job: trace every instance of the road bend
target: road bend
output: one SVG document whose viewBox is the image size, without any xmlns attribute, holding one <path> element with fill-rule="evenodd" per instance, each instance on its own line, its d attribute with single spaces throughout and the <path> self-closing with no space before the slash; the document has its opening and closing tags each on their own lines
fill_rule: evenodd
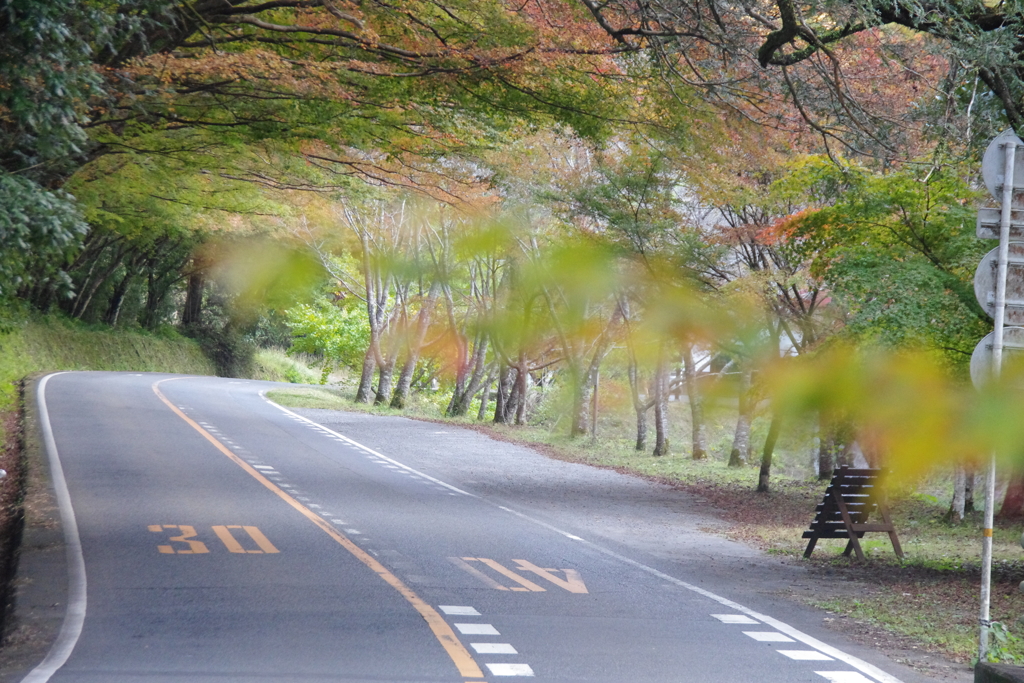
<svg viewBox="0 0 1024 683">
<path fill-rule="evenodd" d="M 471 431 L 397 418 L 285 409 L 264 398 L 270 383 L 151 374 L 63 373 L 50 376 L 40 393 L 52 438 L 55 488 L 66 482 L 65 527 L 78 528 L 68 546 L 81 545 L 80 563 L 69 552 L 72 580 L 82 579 L 81 605 L 73 605 L 52 653 L 24 680 L 86 683 L 308 681 L 424 683 L 515 680 L 618 683 L 712 682 L 717 683 L 914 683 L 912 672 L 821 628 L 821 615 L 730 582 L 728 572 L 697 576 L 694 567 L 588 526 L 587 504 L 598 506 L 625 477 L 608 472 L 594 486 L 547 473 L 544 457 Z"/>
</svg>

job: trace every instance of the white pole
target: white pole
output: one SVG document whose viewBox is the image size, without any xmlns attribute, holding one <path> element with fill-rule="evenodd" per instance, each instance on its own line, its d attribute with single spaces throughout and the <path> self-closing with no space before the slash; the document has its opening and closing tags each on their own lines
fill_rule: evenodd
<svg viewBox="0 0 1024 683">
<path fill-rule="evenodd" d="M 1001 375 L 1002 363 L 1009 239 L 1014 189 L 1014 175 L 1016 139 L 1011 139 L 1004 146 L 1005 155 L 1001 207 L 1000 236 L 997 265 L 996 293 L 992 358 L 993 380 Z M 981 596 L 979 650 L 979 661 L 987 661 L 986 655 L 989 647 L 991 578 L 996 459 L 994 451 L 990 457 L 986 481 L 986 486 L 982 554 Z"/>
</svg>

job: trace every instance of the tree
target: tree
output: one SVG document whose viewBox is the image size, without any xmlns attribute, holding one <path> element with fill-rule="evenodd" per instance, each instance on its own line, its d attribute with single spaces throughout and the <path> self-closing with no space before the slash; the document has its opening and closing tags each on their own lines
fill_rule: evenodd
<svg viewBox="0 0 1024 683">
<path fill-rule="evenodd" d="M 975 195 L 955 167 L 939 163 L 928 167 L 910 166 L 881 175 L 851 164 L 840 168 L 819 157 L 794 163 L 790 175 L 779 182 L 786 192 L 804 193 L 808 187 L 819 197 L 817 206 L 776 225 L 791 251 L 809 259 L 810 273 L 823 279 L 844 315 L 845 335 L 892 348 L 914 346 L 926 348 L 940 356 L 951 371 L 965 377 L 966 365 L 977 339 L 983 337 L 990 322 L 976 301 L 972 285 L 975 266 L 987 247 L 973 235 L 974 214 L 968 200 Z"/>
<path fill-rule="evenodd" d="M 620 51 L 574 9 L 559 2 L 536 0 L 514 7 L 495 1 L 453 0 L 444 4 L 414 0 L 398 6 L 376 0 L 355 4 L 324 0 L 280 0 L 270 3 L 164 0 L 116 0 L 113 7 L 93 14 L 106 20 L 101 29 L 81 30 L 81 22 L 60 23 L 61 10 L 84 12 L 82 0 L 46 0 L 46 18 L 75 50 L 67 60 L 93 79 L 102 74 L 106 82 L 92 92 L 73 91 L 64 99 L 78 106 L 69 124 L 88 122 L 88 141 L 77 126 L 78 144 L 60 149 L 65 167 L 47 169 L 48 182 L 58 184 L 85 159 L 129 149 L 140 151 L 139 137 L 156 131 L 213 130 L 228 144 L 274 141 L 286 145 L 315 165 L 338 172 L 401 183 L 404 164 L 416 163 L 411 155 L 431 156 L 470 146 L 520 117 L 553 117 L 596 135 L 618 106 L 608 95 L 616 82 L 599 74 L 615 69 L 611 57 Z M 61 116 L 45 116 L 45 126 L 61 120 Z"/>
<path fill-rule="evenodd" d="M 1020 57 L 1024 48 L 1016 39 L 1022 19 L 1021 8 L 1012 2 L 992 5 L 941 0 L 918 2 L 877 0 L 829 2 L 817 0 L 799 5 L 791 0 L 757 0 L 708 4 L 698 0 L 665 0 L 657 2 L 580 0 L 598 24 L 626 49 L 649 49 L 662 63 L 669 78 L 701 89 L 705 96 L 747 118 L 796 131 L 802 128 L 821 136 L 826 146 L 837 142 L 853 153 L 868 153 L 896 159 L 942 118 L 928 102 L 947 79 L 941 99 L 952 104 L 958 99 L 968 100 L 959 113 L 986 106 L 970 82 L 976 76 L 999 104 L 1003 115 L 1017 129 L 1024 120 L 1020 107 L 1024 84 Z"/>
<path fill-rule="evenodd" d="M 54 173 L 66 172 L 69 158 L 82 152 L 85 145 L 85 102 L 99 91 L 100 78 L 91 67 L 92 52 L 89 41 L 102 39 L 109 24 L 103 13 L 73 0 L 3 0 L 0 4 L 0 204 L 5 208 L 0 217 L 0 301 L 39 285 L 65 293 L 71 284 L 59 270 L 87 229 L 73 197 L 47 181 Z"/>
<path fill-rule="evenodd" d="M 335 365 L 360 366 L 368 342 L 369 332 L 365 318 L 358 312 L 349 307 L 340 306 L 324 297 L 319 297 L 310 304 L 300 304 L 287 311 L 285 322 L 294 337 L 288 353 L 305 353 L 323 358 L 323 368 L 321 374 L 321 384 L 325 383 Z"/>
</svg>

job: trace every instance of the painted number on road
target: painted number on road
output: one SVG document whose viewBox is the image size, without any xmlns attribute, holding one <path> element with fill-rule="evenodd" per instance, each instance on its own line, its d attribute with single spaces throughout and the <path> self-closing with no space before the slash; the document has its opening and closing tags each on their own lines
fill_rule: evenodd
<svg viewBox="0 0 1024 683">
<path fill-rule="evenodd" d="M 543 592 L 547 589 L 492 559 L 472 557 L 451 557 L 452 562 L 488 586 L 498 590 L 521 592 Z M 540 567 L 526 560 L 513 559 L 517 569 L 523 572 L 528 572 L 571 593 L 584 594 L 588 591 L 578 571 L 569 568 L 557 569 Z M 504 585 L 509 581 L 517 585 Z"/>
<path fill-rule="evenodd" d="M 213 526 L 212 529 L 228 550 L 233 553 L 261 554 L 265 553 L 270 554 L 280 552 L 277 548 L 273 546 L 263 533 L 256 526 L 227 525 L 229 526 Z M 245 549 L 231 532 L 232 529 L 242 529 L 255 543 L 258 549 Z"/>
<path fill-rule="evenodd" d="M 149 525 L 148 529 L 152 532 L 161 533 L 167 530 L 176 530 L 181 531 L 179 535 L 170 537 L 168 540 L 172 542 L 187 544 L 187 548 L 181 546 L 163 545 L 158 545 L 159 552 L 163 554 L 204 554 L 209 552 L 208 548 L 203 542 L 196 540 L 191 540 L 197 535 L 194 527 L 187 525 Z"/>
<path fill-rule="evenodd" d="M 244 554 L 272 554 L 280 552 L 256 526 L 224 525 L 211 527 L 213 532 L 229 552 Z M 167 533 L 170 529 L 181 533 L 170 537 L 166 540 L 177 545 L 160 544 L 156 547 L 161 554 L 204 554 L 210 552 L 206 544 L 199 540 L 195 540 L 197 533 L 194 527 L 189 525 L 148 525 L 148 531 L 156 533 Z M 242 530 L 244 534 L 231 531 Z"/>
</svg>

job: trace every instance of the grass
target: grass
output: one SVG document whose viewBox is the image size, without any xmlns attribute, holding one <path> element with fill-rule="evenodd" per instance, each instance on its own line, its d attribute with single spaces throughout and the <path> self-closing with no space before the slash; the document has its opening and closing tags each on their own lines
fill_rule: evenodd
<svg viewBox="0 0 1024 683">
<path fill-rule="evenodd" d="M 868 559 L 864 563 L 842 556 L 845 540 L 821 539 L 809 561 L 801 558 L 807 542 L 801 538 L 826 487 L 813 477 L 807 429 L 791 431 L 780 444 L 769 494 L 756 494 L 757 466 L 726 467 L 732 416 L 728 407 L 709 407 L 711 458 L 694 462 L 680 445 L 687 443 L 689 422 L 685 404 L 671 405 L 675 452 L 660 458 L 634 451 L 632 441 L 624 438 L 569 439 L 562 421 L 544 416 L 544 406 L 537 410 L 541 423 L 523 426 L 495 425 L 464 417 L 447 421 L 485 430 L 496 438 L 532 445 L 556 458 L 603 467 L 662 482 L 694 495 L 730 524 L 726 531 L 714 530 L 772 553 L 805 563 L 816 577 L 811 593 L 796 597 L 839 616 L 831 621 L 838 627 L 858 621 L 920 649 L 969 663 L 977 650 L 977 619 L 980 576 L 981 514 L 975 513 L 957 527 L 943 520 L 951 494 L 950 477 L 943 473 L 890 490 L 891 511 L 906 558 L 899 561 L 886 534 L 870 534 L 861 542 Z M 1024 636 L 1024 593 L 1017 586 L 1024 577 L 1024 554 L 1019 544 L 1019 522 L 998 522 L 993 537 L 994 562 L 991 617 L 1007 626 L 1011 637 L 999 652 L 1004 661 L 1024 661 L 1024 643 L 1015 636 Z M 286 389 L 270 392 L 269 397 L 287 406 L 397 414 L 441 421 L 443 397 L 419 395 L 407 411 L 353 404 L 350 378 L 338 386 Z M 627 432 L 622 415 L 610 414 L 599 425 L 599 434 Z M 763 441 L 764 420 L 755 430 L 754 444 Z"/>
<path fill-rule="evenodd" d="M 58 317 L 39 316 L 8 324 L 0 334 L 0 415 L 17 410 L 17 382 L 34 373 L 64 370 L 105 370 L 177 372 L 188 374 L 214 374 L 214 366 L 202 353 L 198 345 L 168 329 L 159 334 L 95 327 L 74 323 Z M 0 443 L 7 443 L 7 434 L 0 431 Z"/>
<path fill-rule="evenodd" d="M 63 370 L 103 370 L 176 372 L 187 374 L 214 374 L 214 366 L 203 354 L 198 345 L 169 329 L 156 333 L 88 326 L 49 316 L 35 316 L 30 318 L 6 323 L 0 330 L 0 467 L 9 474 L 0 480 L 0 629 L 2 629 L 8 609 L 24 502 L 25 471 L 21 443 L 21 413 L 19 383 L 31 374 Z"/>
<path fill-rule="evenodd" d="M 317 384 L 320 380 L 320 372 L 310 368 L 307 359 L 289 356 L 284 350 L 273 348 L 256 350 L 254 361 L 254 368 L 252 379 L 303 384 Z"/>
</svg>

